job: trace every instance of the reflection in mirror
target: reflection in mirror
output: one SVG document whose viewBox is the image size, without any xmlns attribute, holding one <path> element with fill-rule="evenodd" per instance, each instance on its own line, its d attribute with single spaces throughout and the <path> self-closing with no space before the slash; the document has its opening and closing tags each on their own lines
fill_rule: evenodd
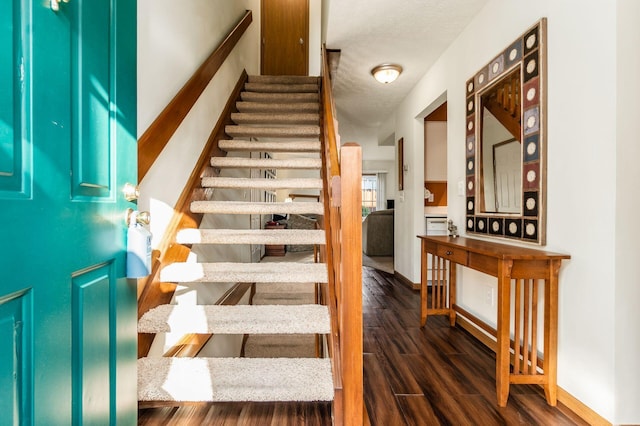
<svg viewBox="0 0 640 426">
<path fill-rule="evenodd" d="M 511 239 L 545 245 L 546 228 L 546 18 L 542 18 L 504 49 L 466 81 L 466 132 L 465 145 L 466 215 L 465 232 L 486 237 Z"/>
<path fill-rule="evenodd" d="M 521 133 L 520 66 L 502 78 L 480 95 L 480 104 L 482 109 L 481 124 L 481 140 L 480 197 L 480 211 L 495 213 L 521 213 L 522 199 L 522 168 Z"/>
</svg>

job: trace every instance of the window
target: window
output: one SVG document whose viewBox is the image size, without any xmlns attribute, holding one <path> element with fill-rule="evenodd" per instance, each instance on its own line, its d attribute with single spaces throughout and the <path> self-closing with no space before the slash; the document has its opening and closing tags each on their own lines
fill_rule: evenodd
<svg viewBox="0 0 640 426">
<path fill-rule="evenodd" d="M 378 193 L 377 195 L 378 179 L 376 175 L 362 175 L 362 215 L 363 221 L 367 215 L 376 210 Z"/>
</svg>

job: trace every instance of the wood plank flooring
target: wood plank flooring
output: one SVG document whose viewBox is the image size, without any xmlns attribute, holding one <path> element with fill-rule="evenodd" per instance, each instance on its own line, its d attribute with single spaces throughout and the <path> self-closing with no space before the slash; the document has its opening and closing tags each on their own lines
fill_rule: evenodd
<svg viewBox="0 0 640 426">
<path fill-rule="evenodd" d="M 364 359 L 365 401 L 372 426 L 438 425 L 587 425 L 560 403 L 555 408 L 547 405 L 541 388 L 529 385 L 512 385 L 507 407 L 498 407 L 495 392 L 495 355 L 461 328 L 450 328 L 445 317 L 430 317 L 424 330 L 419 327 L 419 292 L 410 289 L 386 273 L 364 266 L 363 271 Z M 139 425 L 293 425 L 323 426 L 331 424 L 331 406 L 325 403 L 219 403 L 163 408 L 139 409 Z"/>
</svg>

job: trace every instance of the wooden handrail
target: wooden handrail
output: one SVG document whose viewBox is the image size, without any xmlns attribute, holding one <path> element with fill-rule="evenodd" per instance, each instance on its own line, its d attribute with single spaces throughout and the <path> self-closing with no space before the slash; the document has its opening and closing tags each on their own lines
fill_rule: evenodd
<svg viewBox="0 0 640 426">
<path fill-rule="evenodd" d="M 362 254 L 361 195 L 362 157 L 360 145 L 348 143 L 340 147 L 340 143 L 335 115 L 335 106 L 333 101 L 326 48 L 323 48 L 322 81 L 322 137 L 323 147 L 322 151 L 324 188 L 322 192 L 325 213 L 323 223 L 326 233 L 326 245 L 321 257 L 327 264 L 329 273 L 328 288 L 325 294 L 332 319 L 332 331 L 328 342 L 333 368 L 335 394 L 334 401 L 334 424 L 359 426 L 367 423 L 363 392 Z"/>
<path fill-rule="evenodd" d="M 166 145 L 198 99 L 240 39 L 252 21 L 252 13 L 249 9 L 229 34 L 196 71 L 158 116 L 138 140 L 138 181 L 142 180 Z"/>
</svg>

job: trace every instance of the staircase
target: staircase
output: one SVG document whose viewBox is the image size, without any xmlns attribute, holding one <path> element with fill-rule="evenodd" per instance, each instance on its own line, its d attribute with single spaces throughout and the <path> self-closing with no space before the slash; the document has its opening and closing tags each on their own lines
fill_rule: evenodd
<svg viewBox="0 0 640 426">
<path fill-rule="evenodd" d="M 215 263 L 179 262 L 164 266 L 159 281 L 214 286 L 220 283 L 255 283 L 254 305 L 213 306 L 169 304 L 155 307 L 141 317 L 138 324 L 138 333 L 231 334 L 248 335 L 246 352 L 268 354 L 262 357 L 246 353 L 244 357 L 223 358 L 183 357 L 144 357 L 138 360 L 138 396 L 141 403 L 170 403 L 244 401 L 331 401 L 334 397 L 331 359 L 313 356 L 322 352 L 316 336 L 331 333 L 331 321 L 327 307 L 316 303 L 316 283 L 328 283 L 327 264 L 287 261 L 270 258 L 268 262 L 252 263 L 219 262 Z M 217 170 L 313 170 L 316 177 L 267 179 L 262 172 L 259 177 L 214 176 L 202 178 L 202 188 L 233 189 L 230 193 L 241 194 L 249 190 L 269 191 L 322 190 L 320 148 L 319 88 L 317 77 L 250 76 L 236 105 L 238 112 L 231 115 L 233 123 L 224 129 L 228 139 L 219 141 L 218 147 L 227 152 L 227 157 L 211 157 L 211 166 Z M 197 245 L 325 244 L 324 230 L 200 229 L 180 229 L 175 243 L 188 246 Z M 207 200 L 191 202 L 191 213 L 214 215 L 272 215 L 297 214 L 322 216 L 325 208 L 320 202 L 253 202 L 242 199 L 220 201 Z M 247 158 L 247 152 L 266 152 L 282 158 Z"/>
</svg>

